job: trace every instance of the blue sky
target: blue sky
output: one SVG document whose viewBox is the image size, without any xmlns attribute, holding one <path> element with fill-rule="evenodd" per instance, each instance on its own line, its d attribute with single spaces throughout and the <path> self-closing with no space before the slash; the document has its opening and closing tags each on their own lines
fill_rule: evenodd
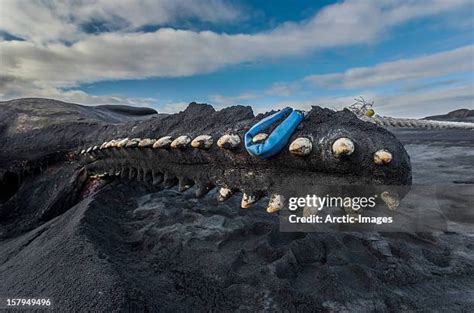
<svg viewBox="0 0 474 313">
<path fill-rule="evenodd" d="M 46 97 L 84 104 L 126 104 L 153 107 L 162 112 L 174 112 L 184 109 L 190 101 L 211 103 L 217 108 L 238 104 L 251 105 L 257 113 L 288 105 L 308 110 L 313 105 L 320 105 L 339 109 L 352 103 L 354 98 L 360 95 L 375 102 L 376 111 L 382 115 L 418 117 L 445 112 L 462 107 L 474 109 L 474 2 L 461 0 L 341 1 L 236 1 L 214 0 L 210 1 L 160 0 L 156 1 L 102 0 L 51 2 L 46 7 L 42 1 L 5 0 L 0 6 L 0 50 L 1 54 L 0 95 L 3 100 L 20 97 Z"/>
</svg>

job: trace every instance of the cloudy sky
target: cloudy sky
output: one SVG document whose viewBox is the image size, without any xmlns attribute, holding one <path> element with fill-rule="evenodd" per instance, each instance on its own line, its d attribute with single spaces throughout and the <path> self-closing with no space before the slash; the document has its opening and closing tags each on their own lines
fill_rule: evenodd
<svg viewBox="0 0 474 313">
<path fill-rule="evenodd" d="M 155 0 L 0 0 L 0 100 L 22 97 L 45 97 L 83 104 L 124 104 L 153 107 L 162 112 L 180 112 L 190 101 L 207 102 L 219 108 L 237 104 L 250 105 L 258 112 L 286 106 L 308 109 L 313 105 L 340 108 L 353 103 L 353 98 L 362 95 L 367 99 L 375 101 L 376 111 L 382 115 L 417 117 L 440 113 L 459 108 L 474 108 L 474 1 L 470 0 L 299 1 Z"/>
</svg>

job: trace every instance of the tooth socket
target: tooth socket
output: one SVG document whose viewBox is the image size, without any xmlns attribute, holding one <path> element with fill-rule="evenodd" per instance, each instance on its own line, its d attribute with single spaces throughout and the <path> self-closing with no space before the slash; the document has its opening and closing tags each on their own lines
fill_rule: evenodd
<svg viewBox="0 0 474 313">
<path fill-rule="evenodd" d="M 221 187 L 223 188 L 220 188 L 217 196 L 217 200 L 220 202 L 223 202 L 230 198 L 232 196 L 233 192 L 231 189 L 225 187 Z"/>
<path fill-rule="evenodd" d="M 176 177 L 165 173 L 164 178 L 163 184 L 164 188 L 168 189 L 173 187 L 174 186 L 178 183 L 178 179 Z"/>
<path fill-rule="evenodd" d="M 152 172 L 152 184 L 156 186 L 156 185 L 161 184 L 164 180 L 164 175 L 162 173 L 158 172 Z"/>
<path fill-rule="evenodd" d="M 143 173 L 142 169 L 138 168 L 137 171 L 137 181 L 143 181 Z"/>
<path fill-rule="evenodd" d="M 131 180 L 135 178 L 137 174 L 137 172 L 135 168 L 131 167 L 129 170 L 129 179 Z"/>
<path fill-rule="evenodd" d="M 393 159 L 392 154 L 388 151 L 384 149 L 382 150 L 378 150 L 378 151 L 374 153 L 374 163 L 378 165 L 385 165 L 389 164 L 392 160 Z"/>
<path fill-rule="evenodd" d="M 121 170 L 120 178 L 125 179 L 123 178 L 128 177 L 129 173 L 129 172 L 128 168 L 124 167 Z"/>
<path fill-rule="evenodd" d="M 147 183 L 152 183 L 152 175 L 151 170 L 147 169 L 143 169 L 143 181 Z"/>
<path fill-rule="evenodd" d="M 333 143 L 332 147 L 332 151 L 335 157 L 338 158 L 351 155 L 354 151 L 355 150 L 354 143 L 348 138 L 339 138 Z"/>
<path fill-rule="evenodd" d="M 307 138 L 301 137 L 296 139 L 290 144 L 289 148 L 289 152 L 292 154 L 300 156 L 306 156 L 310 154 L 312 150 L 312 142 Z"/>
<path fill-rule="evenodd" d="M 183 192 L 187 190 L 193 186 L 194 185 L 194 181 L 186 178 L 184 177 L 180 177 L 182 178 L 179 178 L 178 190 L 179 192 Z"/>
<path fill-rule="evenodd" d="M 235 149 L 241 142 L 240 137 L 237 135 L 230 135 L 226 134 L 219 138 L 218 142 L 217 143 L 218 147 L 223 148 L 221 149 L 231 150 Z"/>
<path fill-rule="evenodd" d="M 215 187 L 211 184 L 206 184 L 198 183 L 197 186 L 197 190 L 196 188 L 195 194 L 196 198 L 201 198 L 205 196 L 208 192 L 214 188 Z"/>
</svg>

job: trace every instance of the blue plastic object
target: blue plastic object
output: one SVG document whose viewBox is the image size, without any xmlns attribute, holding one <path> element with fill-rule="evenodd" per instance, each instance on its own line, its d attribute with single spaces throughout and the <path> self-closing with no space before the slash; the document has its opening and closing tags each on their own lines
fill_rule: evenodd
<svg viewBox="0 0 474 313">
<path fill-rule="evenodd" d="M 287 107 L 276 113 L 263 119 L 256 124 L 246 133 L 244 138 L 246 150 L 252 155 L 263 158 L 269 158 L 277 154 L 285 147 L 296 128 L 304 118 L 303 112 Z M 280 123 L 267 138 L 263 143 L 253 143 L 252 141 L 253 137 L 259 133 L 263 132 L 267 129 L 277 120 L 281 118 L 288 113 L 290 113 L 285 120 Z"/>
</svg>

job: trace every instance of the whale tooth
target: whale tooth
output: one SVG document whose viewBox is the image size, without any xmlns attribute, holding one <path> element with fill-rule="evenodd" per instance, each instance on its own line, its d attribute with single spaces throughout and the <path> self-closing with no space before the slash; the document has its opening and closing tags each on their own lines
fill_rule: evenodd
<svg viewBox="0 0 474 313">
<path fill-rule="evenodd" d="M 172 142 L 172 137 L 170 136 L 165 136 L 160 138 L 153 144 L 153 148 L 157 149 L 162 148 L 168 148 Z"/>
<path fill-rule="evenodd" d="M 268 213 L 274 213 L 279 211 L 284 207 L 285 199 L 282 195 L 276 194 L 274 194 L 270 196 L 270 199 L 266 210 L 267 210 Z"/>
<path fill-rule="evenodd" d="M 184 135 L 176 138 L 170 145 L 171 148 L 180 149 L 185 148 L 191 141 L 190 137 L 185 135 Z"/>
<path fill-rule="evenodd" d="M 224 187 L 223 187 L 219 189 L 219 191 L 217 199 L 220 203 L 221 202 L 225 201 L 231 197 L 233 193 L 231 189 Z"/>
<path fill-rule="evenodd" d="M 395 210 L 399 207 L 400 203 L 400 198 L 398 194 L 399 193 L 393 192 L 385 191 L 381 193 L 381 197 L 382 199 L 390 210 Z"/>
<path fill-rule="evenodd" d="M 129 179 L 131 180 L 136 177 L 137 171 L 136 172 L 135 168 L 131 167 L 129 170 Z"/>
<path fill-rule="evenodd" d="M 168 189 L 173 187 L 174 186 L 178 183 L 178 179 L 174 176 L 166 173 L 165 172 L 163 184 L 164 188 Z"/>
<path fill-rule="evenodd" d="M 333 144 L 332 147 L 332 151 L 335 157 L 339 158 L 339 157 L 351 155 L 354 151 L 354 143 L 348 138 L 343 138 L 345 137 L 337 139 Z"/>
<path fill-rule="evenodd" d="M 231 135 L 225 134 L 227 135 L 224 135 L 218 139 L 217 144 L 220 148 L 224 149 L 231 150 L 235 148 L 239 145 L 241 141 L 239 136 L 237 135 Z"/>
<path fill-rule="evenodd" d="M 153 185 L 157 185 L 163 182 L 164 178 L 164 175 L 162 173 L 158 172 L 152 171 L 152 183 Z"/>
<path fill-rule="evenodd" d="M 111 140 L 108 144 L 107 146 L 108 148 L 112 148 L 116 147 L 116 146 L 118 142 L 118 140 Z"/>
<path fill-rule="evenodd" d="M 125 147 L 127 143 L 128 143 L 130 139 L 128 138 L 124 138 L 126 139 L 123 139 L 117 142 L 116 146 L 117 148 L 121 148 Z"/>
<path fill-rule="evenodd" d="M 92 147 L 92 151 L 97 151 L 98 150 L 98 146 L 96 145 Z"/>
<path fill-rule="evenodd" d="M 90 153 L 91 152 L 93 147 L 89 147 L 86 151 L 86 153 Z"/>
<path fill-rule="evenodd" d="M 102 149 L 100 150 L 104 149 L 107 143 L 108 142 L 103 142 L 100 147 L 99 149 Z"/>
<path fill-rule="evenodd" d="M 191 146 L 194 148 L 204 149 L 208 149 L 212 146 L 213 142 L 213 140 L 212 136 L 208 135 L 200 135 L 193 139 L 192 143 L 191 141 Z"/>
<path fill-rule="evenodd" d="M 111 140 L 107 142 L 104 147 L 105 149 L 109 149 L 111 146 L 115 141 L 116 140 Z"/>
<path fill-rule="evenodd" d="M 85 154 L 86 152 L 87 151 L 83 149 L 80 153 L 81 154 Z"/>
<path fill-rule="evenodd" d="M 194 185 L 194 181 L 184 177 L 181 177 L 177 179 L 179 179 L 178 188 L 178 190 L 179 192 L 183 192 L 187 190 L 193 186 Z"/>
<path fill-rule="evenodd" d="M 392 154 L 388 151 L 384 149 L 383 150 L 379 150 L 374 153 L 374 163 L 378 165 L 385 165 L 389 164 L 392 160 Z"/>
<path fill-rule="evenodd" d="M 289 149 L 290 153 L 296 155 L 301 156 L 305 156 L 310 154 L 312 150 L 312 142 L 307 138 L 301 137 L 296 139 L 290 144 Z"/>
<path fill-rule="evenodd" d="M 206 183 L 196 183 L 197 187 L 196 192 L 195 190 L 195 195 L 197 198 L 201 198 L 205 196 L 208 192 L 214 188 L 214 185 Z"/>
<path fill-rule="evenodd" d="M 152 145 L 157 141 L 153 139 L 145 138 L 147 139 L 143 139 L 138 143 L 138 147 L 142 147 L 142 148 L 154 146 Z"/>
<path fill-rule="evenodd" d="M 141 139 L 139 138 L 132 138 L 134 139 L 130 139 L 126 144 L 125 147 L 128 148 L 137 147 L 139 142 L 140 142 Z"/>
<path fill-rule="evenodd" d="M 243 196 L 241 202 L 241 208 L 246 209 L 250 208 L 253 204 L 257 202 L 259 198 L 255 195 L 250 195 L 246 193 L 243 193 Z"/>
<path fill-rule="evenodd" d="M 268 134 L 264 133 L 260 133 L 256 134 L 252 139 L 252 142 L 255 144 L 264 142 L 268 137 Z"/>
<path fill-rule="evenodd" d="M 111 141 L 113 142 L 110 144 L 110 148 L 116 148 L 118 143 L 124 138 L 119 138 Z"/>
</svg>

